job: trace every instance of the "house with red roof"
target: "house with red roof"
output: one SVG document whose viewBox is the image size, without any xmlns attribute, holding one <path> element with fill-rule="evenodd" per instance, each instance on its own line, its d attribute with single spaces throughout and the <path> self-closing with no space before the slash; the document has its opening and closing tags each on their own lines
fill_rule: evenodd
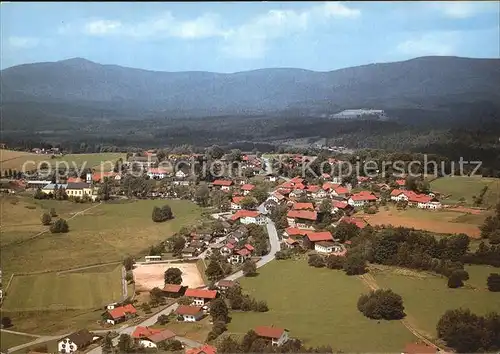
<svg viewBox="0 0 500 354">
<path fill-rule="evenodd" d="M 313 204 L 308 202 L 301 203 L 299 202 L 294 202 L 292 206 L 292 210 L 311 210 L 311 211 L 315 209 Z"/>
<path fill-rule="evenodd" d="M 287 342 L 289 338 L 289 333 L 287 329 L 271 326 L 260 326 L 255 328 L 254 329 L 255 333 L 260 337 L 264 339 L 269 340 L 273 346 L 280 346 Z"/>
<path fill-rule="evenodd" d="M 354 207 L 346 202 L 347 201 L 341 201 L 333 200 L 332 203 L 332 213 L 335 213 L 339 211 L 343 211 L 345 215 L 346 214 L 351 214 L 354 209 Z"/>
<path fill-rule="evenodd" d="M 251 191 L 255 189 L 255 185 L 251 184 L 243 184 L 241 187 L 242 192 L 243 190 L 243 195 L 245 196 L 249 194 Z"/>
<path fill-rule="evenodd" d="M 232 180 L 224 180 L 221 179 L 213 181 L 212 186 L 221 190 L 226 191 L 230 191 L 231 187 L 234 184 Z"/>
<path fill-rule="evenodd" d="M 331 195 L 337 197 L 346 197 L 349 192 L 348 188 L 347 188 L 343 186 L 339 186 L 337 187 L 331 191 Z"/>
<path fill-rule="evenodd" d="M 206 344 L 204 345 L 196 348 L 186 349 L 185 354 L 216 354 L 217 352 L 217 348 L 213 346 Z"/>
<path fill-rule="evenodd" d="M 328 196 L 328 194 L 324 189 L 323 191 L 322 186 L 316 185 L 309 185 L 306 187 L 306 191 L 308 195 L 315 199 L 320 199 L 324 198 Z"/>
<path fill-rule="evenodd" d="M 234 196 L 232 199 L 230 208 L 232 209 L 230 210 L 241 210 L 241 203 L 244 198 L 246 197 L 242 196 Z"/>
<path fill-rule="evenodd" d="M 336 183 L 330 182 L 326 182 L 322 185 L 322 189 L 330 193 L 338 187 L 341 185 Z"/>
<path fill-rule="evenodd" d="M 177 298 L 183 295 L 186 289 L 186 287 L 181 285 L 175 284 L 165 284 L 164 288 L 162 290 L 165 295 L 166 296 L 172 298 Z"/>
<path fill-rule="evenodd" d="M 391 200 L 396 202 L 403 201 L 408 201 L 409 197 L 409 193 L 413 191 L 408 191 L 401 189 L 395 189 L 391 191 L 390 198 Z"/>
<path fill-rule="evenodd" d="M 372 192 L 368 191 L 360 191 L 360 192 L 353 194 L 348 200 L 348 204 L 349 204 L 354 207 L 362 207 L 366 204 L 371 203 L 375 203 L 377 200 L 377 198 Z"/>
<path fill-rule="evenodd" d="M 356 225 L 357 227 L 361 229 L 362 229 L 369 225 L 368 224 L 364 219 L 355 217 L 350 217 L 344 216 L 338 221 L 340 222 L 344 222 Z"/>
<path fill-rule="evenodd" d="M 406 189 L 405 186 L 406 186 L 406 182 L 405 179 L 397 179 L 395 182 L 395 183 L 398 187 L 398 188 L 402 189 Z"/>
<path fill-rule="evenodd" d="M 190 289 L 188 288 L 185 293 L 185 296 L 191 298 L 193 302 L 193 305 L 201 307 L 202 306 L 209 302 L 217 297 L 218 293 L 216 290 L 194 289 Z"/>
<path fill-rule="evenodd" d="M 137 315 L 137 311 L 133 305 L 129 304 L 126 304 L 128 305 L 116 307 L 113 309 L 107 311 L 106 315 L 107 317 L 106 322 L 110 324 L 114 325 L 118 323 L 123 322 Z"/>
<path fill-rule="evenodd" d="M 202 308 L 198 306 L 180 305 L 179 306 L 175 312 L 179 317 L 182 317 L 183 321 L 188 322 L 194 322 L 198 321 L 203 318 L 204 313 L 203 312 Z"/>
<path fill-rule="evenodd" d="M 309 230 L 301 229 L 294 227 L 289 227 L 287 228 L 286 228 L 283 234 L 286 237 L 284 238 L 294 237 L 294 238 L 298 237 L 302 237 L 306 236 L 308 232 L 311 232 Z"/>
<path fill-rule="evenodd" d="M 317 221 L 317 211 L 299 210 L 290 210 L 287 214 L 287 220 L 290 227 L 314 230 L 313 224 Z"/>
<path fill-rule="evenodd" d="M 242 224 L 252 224 L 263 225 L 267 222 L 265 216 L 258 211 L 252 210 L 238 210 L 233 216 L 232 214 L 231 220 L 235 222 L 239 220 Z"/>
<path fill-rule="evenodd" d="M 245 260 L 250 259 L 255 248 L 251 245 L 249 244 L 245 244 L 244 246 L 238 249 L 233 249 L 233 254 L 229 257 L 228 261 L 233 264 L 243 263 Z"/>
<path fill-rule="evenodd" d="M 396 189 L 392 191 L 390 196 L 391 200 L 396 202 L 403 201 L 407 201 L 409 206 L 412 206 L 423 209 L 438 209 L 442 208 L 442 205 L 437 198 L 433 195 L 418 194 L 412 191 Z"/>
<path fill-rule="evenodd" d="M 319 232 L 308 232 L 306 235 L 306 237 L 310 242 L 315 243 L 313 242 L 328 241 L 333 241 L 333 237 L 331 233 L 328 231 L 323 231 Z"/>
<path fill-rule="evenodd" d="M 121 179 L 121 175 L 118 173 L 112 171 L 110 172 L 96 172 L 92 173 L 92 180 L 94 183 L 98 183 L 104 181 L 105 178 L 108 178 L 109 180 L 120 181 Z"/>
<path fill-rule="evenodd" d="M 269 196 L 267 200 L 271 200 L 277 203 L 277 204 L 281 204 L 282 202 L 286 201 L 286 197 L 278 191 L 275 191 Z"/>
</svg>

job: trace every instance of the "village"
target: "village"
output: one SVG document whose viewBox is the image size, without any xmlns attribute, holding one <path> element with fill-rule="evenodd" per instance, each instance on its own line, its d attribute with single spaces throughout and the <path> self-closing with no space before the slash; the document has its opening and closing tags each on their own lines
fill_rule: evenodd
<svg viewBox="0 0 500 354">
<path fill-rule="evenodd" d="M 89 171 L 82 175 L 55 181 L 51 180 L 18 179 L 3 183 L 5 193 L 18 193 L 20 189 L 34 192 L 34 197 L 92 203 L 117 198 L 131 198 L 120 187 L 127 179 L 127 173 L 139 171 L 141 177 L 156 183 L 140 198 L 167 199 L 191 198 L 193 202 L 206 205 L 205 196 L 195 190 L 191 195 L 186 191 L 204 182 L 211 200 L 214 193 L 221 197 L 212 203 L 212 217 L 219 226 L 214 230 L 193 231 L 173 236 L 182 239 L 182 249 L 177 249 L 174 258 L 165 258 L 163 250 L 150 253 L 143 260 L 135 260 L 134 273 L 136 286 L 141 283 L 139 271 L 160 265 L 158 276 L 160 284 L 146 284 L 147 290 L 157 289 L 160 298 L 175 301 L 146 323 L 161 322 L 160 316 L 168 316 L 171 320 L 194 323 L 214 314 L 212 304 L 218 299 L 224 299 L 227 290 L 239 285 L 237 279 L 242 276 L 249 276 L 259 267 L 275 258 L 304 253 L 319 255 L 325 259 L 329 256 L 344 257 L 349 253 L 351 241 L 333 237 L 337 226 L 348 224 L 362 230 L 370 224 L 364 216 L 375 213 L 384 206 L 391 205 L 400 209 L 412 208 L 425 210 L 430 213 L 443 207 L 435 190 L 422 193 L 408 188 L 416 184 L 403 176 L 382 179 L 357 176 L 355 184 L 343 182 L 341 178 L 324 173 L 316 178 L 295 176 L 287 177 L 273 171 L 272 158 L 243 153 L 237 162 L 243 173 L 234 177 L 229 175 L 202 182 L 192 176 L 189 164 L 183 163 L 181 168 L 165 168 L 153 149 L 140 154 L 133 154 L 113 172 Z M 186 354 L 216 353 L 216 347 L 205 343 L 193 343 L 169 330 L 132 324 L 137 311 L 132 303 L 114 303 L 108 305 L 103 315 L 103 326 L 111 326 L 110 330 L 129 335 L 136 348 L 162 349 L 187 347 Z M 173 283 L 163 282 L 163 275 L 172 260 L 209 262 L 214 259 L 228 264 L 230 268 L 206 284 L 193 283 L 194 287 L 185 286 L 185 281 Z M 59 353 L 71 353 L 91 347 L 90 353 L 96 354 L 124 342 L 122 337 L 110 339 L 108 330 L 91 331 L 82 329 L 58 341 Z M 281 346 L 292 338 L 287 329 L 264 323 L 252 331 L 274 346 Z M 296 155 L 279 156 L 292 169 L 317 157 Z M 409 343 L 404 353 L 412 354 L 433 351 L 427 344 Z M 163 157 L 179 166 L 179 160 L 188 161 L 200 155 Z M 332 158 L 327 161 L 332 166 L 341 162 Z M 230 164 L 234 162 L 222 157 L 219 162 Z M 146 271 L 144 276 L 146 283 L 151 274 Z M 102 346 L 95 347 L 95 342 L 104 342 Z M 116 327 L 125 322 L 129 324 L 124 327 Z M 261 237 L 254 234 L 260 229 Z"/>
</svg>

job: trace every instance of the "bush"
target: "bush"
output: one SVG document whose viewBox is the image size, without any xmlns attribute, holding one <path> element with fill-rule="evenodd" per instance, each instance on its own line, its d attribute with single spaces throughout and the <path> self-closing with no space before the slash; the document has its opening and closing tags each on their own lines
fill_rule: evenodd
<svg viewBox="0 0 500 354">
<path fill-rule="evenodd" d="M 348 254 L 344 262 L 344 264 L 343 268 L 346 274 L 349 275 L 357 275 L 364 274 L 366 271 L 366 261 L 362 254 L 358 253 L 348 253 Z"/>
<path fill-rule="evenodd" d="M 281 250 L 277 252 L 276 251 L 275 258 L 277 260 L 283 260 L 290 259 L 292 255 L 293 254 L 289 251 L 291 250 Z"/>
<path fill-rule="evenodd" d="M 469 278 L 468 272 L 462 269 L 458 269 L 452 271 L 448 279 L 448 283 L 447 284 L 449 288 L 458 288 L 463 286 L 464 285 L 463 281 L 470 279 Z"/>
<path fill-rule="evenodd" d="M 51 233 L 66 233 L 69 231 L 69 227 L 67 221 L 63 219 L 58 219 L 55 223 L 51 225 L 50 230 Z"/>
<path fill-rule="evenodd" d="M 58 216 L 56 211 L 55 208 L 51 208 L 50 211 L 50 216 L 52 217 L 56 217 Z"/>
<path fill-rule="evenodd" d="M 165 205 L 160 208 L 155 206 L 153 209 L 152 216 L 152 220 L 155 222 L 163 222 L 169 220 L 173 218 L 173 214 L 171 209 L 169 205 Z"/>
<path fill-rule="evenodd" d="M 243 264 L 242 266 L 242 270 L 245 277 L 246 275 L 246 277 L 255 275 L 257 271 L 256 263 L 250 260 L 246 260 Z"/>
<path fill-rule="evenodd" d="M 343 269 L 345 258 L 340 256 L 331 255 L 326 258 L 326 267 L 330 269 Z"/>
<path fill-rule="evenodd" d="M 42 224 L 46 226 L 51 224 L 52 219 L 50 215 L 47 213 L 43 213 L 45 214 L 42 214 L 41 220 Z"/>
<path fill-rule="evenodd" d="M 363 294 L 359 299 L 357 305 L 359 311 L 363 313 L 367 317 L 373 319 L 384 319 L 389 320 L 400 319 L 405 317 L 403 302 L 402 297 L 391 290 L 380 290 L 372 291 L 368 294 Z"/>
<path fill-rule="evenodd" d="M 168 323 L 169 322 L 169 318 L 168 315 L 163 314 L 158 317 L 157 322 L 160 325 L 164 325 Z"/>
<path fill-rule="evenodd" d="M 267 304 L 265 301 L 261 300 L 262 301 L 256 301 L 254 305 L 253 311 L 258 312 L 265 312 L 269 311 L 269 309 Z"/>
<path fill-rule="evenodd" d="M 123 266 L 125 267 L 126 271 L 129 271 L 133 269 L 133 266 L 135 262 L 133 258 L 131 256 L 127 256 L 123 261 Z"/>
<path fill-rule="evenodd" d="M 213 325 L 212 330 L 208 333 L 207 340 L 207 341 L 211 341 L 217 338 L 218 337 L 227 330 L 227 327 L 225 322 L 219 321 L 215 321 Z"/>
<path fill-rule="evenodd" d="M 494 292 L 500 292 L 500 274 L 496 273 L 492 273 L 488 276 L 487 281 L 488 290 Z"/>
<path fill-rule="evenodd" d="M 313 254 L 309 256 L 308 263 L 311 266 L 318 268 L 324 267 L 325 265 L 325 263 L 322 257 L 316 254 Z"/>
</svg>

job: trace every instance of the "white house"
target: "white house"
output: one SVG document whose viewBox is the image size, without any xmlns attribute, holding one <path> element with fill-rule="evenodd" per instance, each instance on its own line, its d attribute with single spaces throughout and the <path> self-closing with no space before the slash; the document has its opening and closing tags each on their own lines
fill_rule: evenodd
<svg viewBox="0 0 500 354">
<path fill-rule="evenodd" d="M 274 191 L 267 199 L 268 200 L 272 200 L 277 203 L 279 204 L 285 200 L 286 199 L 285 196 L 284 196 L 278 192 Z"/>
<path fill-rule="evenodd" d="M 348 204 L 355 207 L 362 207 L 366 204 L 371 202 L 375 202 L 377 201 L 377 197 L 372 193 L 367 191 L 362 191 L 360 192 L 355 194 L 351 196 L 348 200 Z"/>
<path fill-rule="evenodd" d="M 280 346 L 287 342 L 289 338 L 288 330 L 272 326 L 259 326 L 254 329 L 255 333 L 260 337 L 271 341 L 272 346 Z"/>
<path fill-rule="evenodd" d="M 397 202 L 402 201 L 408 201 L 409 198 L 406 191 L 398 189 L 394 189 L 391 193 L 390 195 L 390 199 L 393 201 Z"/>
<path fill-rule="evenodd" d="M 187 173 L 181 170 L 179 170 L 175 173 L 175 177 L 179 179 L 183 179 L 187 177 L 188 175 Z"/>
<path fill-rule="evenodd" d="M 204 306 L 204 305 L 217 297 L 217 292 L 216 290 L 194 289 L 187 289 L 185 293 L 185 296 L 190 298 L 192 299 L 192 303 L 194 306 L 198 306 L 200 307 Z"/>
<path fill-rule="evenodd" d="M 176 314 L 182 317 L 185 322 L 195 322 L 199 320 L 203 317 L 203 311 L 201 307 L 197 306 L 180 305 L 176 310 Z"/>
<path fill-rule="evenodd" d="M 81 351 L 92 343 L 96 340 L 100 338 L 100 337 L 93 334 L 86 329 L 82 329 L 82 330 L 75 332 L 64 338 L 58 341 L 58 353 L 72 353 L 77 351 Z"/>
<path fill-rule="evenodd" d="M 264 225 L 266 222 L 266 217 L 259 212 L 258 211 L 244 210 L 238 210 L 231 218 L 232 221 L 236 221 L 238 220 L 243 224 L 252 224 Z"/>
<path fill-rule="evenodd" d="M 157 348 L 159 343 L 171 339 L 175 338 L 176 334 L 167 329 L 156 329 L 148 327 L 137 326 L 131 336 L 136 342 L 140 347 L 147 348 Z"/>
<path fill-rule="evenodd" d="M 328 254 L 337 254 L 342 255 L 344 254 L 346 250 L 344 246 L 338 243 L 333 242 L 329 241 L 323 241 L 319 242 L 316 242 L 314 246 L 315 251 L 319 253 Z"/>
<path fill-rule="evenodd" d="M 241 210 L 241 202 L 245 197 L 240 196 L 236 196 L 232 198 L 231 204 L 230 206 L 231 210 Z"/>
<path fill-rule="evenodd" d="M 147 174 L 150 179 L 162 179 L 167 177 L 169 173 L 168 172 L 166 169 L 158 168 L 149 168 Z"/>
</svg>

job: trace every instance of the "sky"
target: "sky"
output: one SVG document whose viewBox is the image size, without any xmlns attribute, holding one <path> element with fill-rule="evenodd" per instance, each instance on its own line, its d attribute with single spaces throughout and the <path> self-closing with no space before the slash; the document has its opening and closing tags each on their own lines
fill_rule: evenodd
<svg viewBox="0 0 500 354">
<path fill-rule="evenodd" d="M 322 71 L 373 63 L 397 61 L 430 55 L 445 55 L 484 58 L 500 58 L 500 2 L 475 1 L 467 2 L 383 2 L 360 2 L 120 2 L 20 2 L 16 3 L 2 2 L 0 6 L 1 32 L 1 69 L 25 63 L 53 61 L 79 57 L 103 64 L 111 64 L 160 71 L 194 71 L 233 72 L 274 67 L 291 67 Z"/>
</svg>

